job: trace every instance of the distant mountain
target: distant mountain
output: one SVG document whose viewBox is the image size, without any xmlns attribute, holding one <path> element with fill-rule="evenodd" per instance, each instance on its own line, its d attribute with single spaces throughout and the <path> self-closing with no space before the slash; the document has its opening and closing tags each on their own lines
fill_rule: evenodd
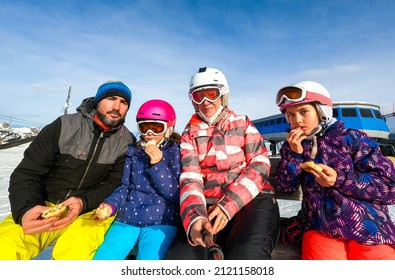
<svg viewBox="0 0 395 280">
<path fill-rule="evenodd" d="M 37 128 L 14 128 L 10 127 L 8 123 L 4 123 L 0 124 L 0 149 L 13 146 L 31 141 L 33 139 L 36 137 L 40 130 Z"/>
</svg>

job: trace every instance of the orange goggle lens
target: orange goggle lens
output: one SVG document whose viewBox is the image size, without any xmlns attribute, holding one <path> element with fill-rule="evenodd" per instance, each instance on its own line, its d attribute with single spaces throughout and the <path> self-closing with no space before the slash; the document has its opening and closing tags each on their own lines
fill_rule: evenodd
<svg viewBox="0 0 395 280">
<path fill-rule="evenodd" d="M 139 131 L 142 135 L 146 135 L 150 130 L 154 135 L 160 135 L 166 132 L 167 126 L 165 122 L 150 122 L 144 121 L 142 122 L 138 122 L 138 127 Z"/>
<path fill-rule="evenodd" d="M 221 95 L 219 89 L 215 88 L 210 88 L 208 89 L 197 90 L 193 92 L 192 93 L 192 100 L 197 104 L 201 104 L 205 101 L 203 100 L 207 100 L 210 102 L 215 102 Z"/>
<path fill-rule="evenodd" d="M 278 92 L 277 96 L 276 101 L 277 106 L 281 105 L 285 100 L 296 102 L 303 100 L 306 96 L 306 92 L 301 89 L 294 87 L 287 87 Z"/>
</svg>

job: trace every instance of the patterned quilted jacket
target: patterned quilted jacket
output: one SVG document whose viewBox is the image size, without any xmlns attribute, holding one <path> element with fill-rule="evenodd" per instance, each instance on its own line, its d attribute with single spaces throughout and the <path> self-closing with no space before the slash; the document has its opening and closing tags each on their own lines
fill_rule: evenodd
<svg viewBox="0 0 395 280">
<path fill-rule="evenodd" d="M 286 193 L 291 193 L 297 190 L 300 183 L 303 191 L 302 210 L 302 231 L 315 230 L 331 237 L 339 239 L 354 240 L 366 245 L 387 244 L 395 246 L 395 226 L 391 220 L 387 205 L 395 203 L 395 172 L 393 163 L 381 154 L 378 144 L 361 131 L 350 129 L 345 129 L 343 122 L 337 121 L 326 129 L 325 133 L 317 139 L 318 149 L 315 162 L 325 164 L 336 170 L 338 177 L 333 187 L 322 187 L 318 185 L 312 175 L 302 170 L 299 164 L 310 159 L 313 140 L 307 140 L 301 141 L 304 148 L 303 154 L 298 154 L 291 151 L 288 142 L 285 142 L 281 150 L 282 159 L 277 168 L 276 182 L 279 190 Z"/>
<path fill-rule="evenodd" d="M 181 153 L 182 171 L 180 179 L 181 191 L 180 195 L 181 213 L 183 224 L 188 236 L 191 224 L 198 219 L 203 218 L 208 219 L 206 208 L 209 205 L 217 204 L 226 214 L 230 219 L 243 207 L 261 192 L 274 194 L 273 187 L 267 183 L 270 169 L 270 164 L 265 146 L 261 135 L 246 116 L 238 115 L 229 109 L 224 118 L 215 125 L 210 126 L 199 118 L 196 114 L 192 116 L 182 135 L 181 144 Z"/>
</svg>

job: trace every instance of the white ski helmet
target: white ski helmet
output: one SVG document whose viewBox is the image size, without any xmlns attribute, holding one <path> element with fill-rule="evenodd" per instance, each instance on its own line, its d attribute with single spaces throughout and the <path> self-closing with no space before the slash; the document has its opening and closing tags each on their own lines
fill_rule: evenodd
<svg viewBox="0 0 395 280">
<path fill-rule="evenodd" d="M 201 67 L 203 68 L 199 68 L 199 71 L 195 73 L 192 77 L 190 81 L 189 88 L 189 98 L 192 102 L 195 108 L 197 107 L 192 100 L 192 92 L 199 88 L 210 87 L 214 87 L 219 89 L 221 96 L 221 102 L 223 107 L 228 108 L 228 102 L 229 88 L 227 80 L 224 74 L 220 70 L 213 68 Z"/>
<path fill-rule="evenodd" d="M 332 119 L 333 115 L 333 104 L 331 98 L 327 89 L 322 85 L 316 82 L 312 81 L 303 81 L 281 88 L 278 92 L 276 98 L 276 104 L 280 109 L 283 114 L 286 108 L 292 106 L 307 103 L 312 103 L 316 106 L 319 117 L 321 122 L 328 123 Z"/>
</svg>

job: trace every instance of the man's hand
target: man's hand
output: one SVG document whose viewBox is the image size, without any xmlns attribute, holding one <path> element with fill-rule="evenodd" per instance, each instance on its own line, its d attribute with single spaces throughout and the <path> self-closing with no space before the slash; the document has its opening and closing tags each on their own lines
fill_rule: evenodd
<svg viewBox="0 0 395 280">
<path fill-rule="evenodd" d="M 53 227 L 50 228 L 49 231 L 53 231 L 65 228 L 69 225 L 78 217 L 81 212 L 83 208 L 83 203 L 81 199 L 75 197 L 71 197 L 64 201 L 63 200 L 63 204 L 69 207 L 69 211 L 67 215 L 61 219 L 59 219 L 54 223 Z"/>
<path fill-rule="evenodd" d="M 22 220 L 21 222 L 23 230 L 25 234 L 36 234 L 46 232 L 50 230 L 54 225 L 54 223 L 60 218 L 56 217 L 52 217 L 47 219 L 41 219 L 41 215 L 44 210 L 49 208 L 50 207 L 39 205 L 36 206 L 30 209 L 22 216 Z"/>
</svg>

